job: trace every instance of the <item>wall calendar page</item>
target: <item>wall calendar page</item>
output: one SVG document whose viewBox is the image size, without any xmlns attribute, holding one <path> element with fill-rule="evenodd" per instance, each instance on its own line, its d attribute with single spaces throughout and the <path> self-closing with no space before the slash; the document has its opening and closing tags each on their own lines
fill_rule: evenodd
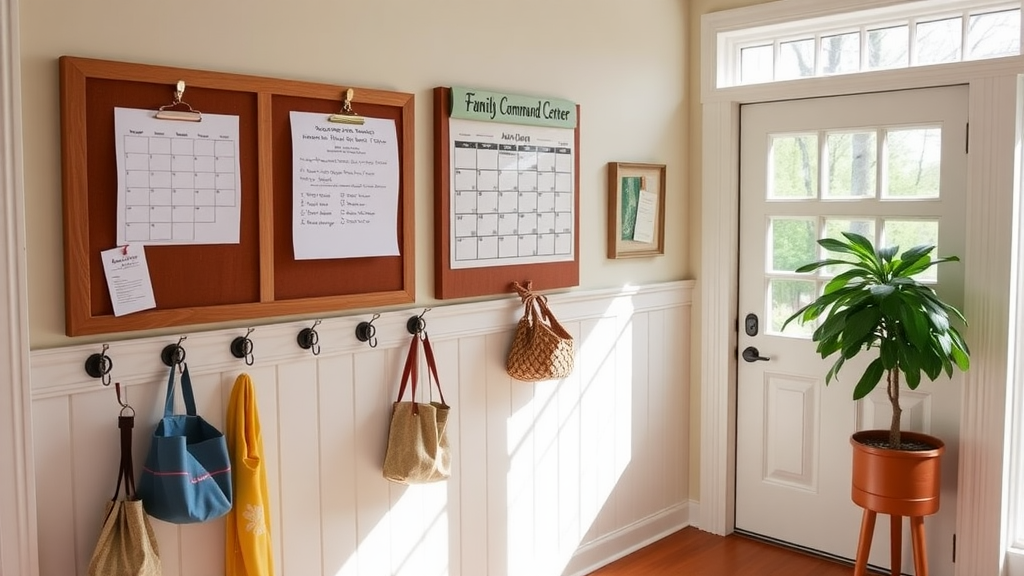
<svg viewBox="0 0 1024 576">
<path fill-rule="evenodd" d="M 450 118 L 450 201 L 451 268 L 456 269 L 567 261 L 574 260 L 574 194 L 575 138 L 573 129 L 499 123 Z"/>
</svg>

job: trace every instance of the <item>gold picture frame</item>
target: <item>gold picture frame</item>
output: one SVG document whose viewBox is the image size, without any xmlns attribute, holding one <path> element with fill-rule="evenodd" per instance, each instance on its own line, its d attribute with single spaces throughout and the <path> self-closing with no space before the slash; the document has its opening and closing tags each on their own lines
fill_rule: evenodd
<svg viewBox="0 0 1024 576">
<path fill-rule="evenodd" d="M 608 166 L 609 193 L 608 198 L 608 214 L 607 257 L 611 259 L 655 256 L 664 254 L 664 231 L 666 166 L 661 164 L 611 162 Z"/>
</svg>

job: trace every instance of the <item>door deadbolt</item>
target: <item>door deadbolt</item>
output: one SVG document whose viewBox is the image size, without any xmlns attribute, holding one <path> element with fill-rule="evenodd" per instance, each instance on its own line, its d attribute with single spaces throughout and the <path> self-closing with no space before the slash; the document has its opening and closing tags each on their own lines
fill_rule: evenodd
<svg viewBox="0 0 1024 576">
<path fill-rule="evenodd" d="M 750 313 L 746 315 L 744 322 L 744 328 L 746 335 L 751 336 L 757 336 L 759 329 L 759 320 L 757 315 L 753 313 Z"/>
</svg>

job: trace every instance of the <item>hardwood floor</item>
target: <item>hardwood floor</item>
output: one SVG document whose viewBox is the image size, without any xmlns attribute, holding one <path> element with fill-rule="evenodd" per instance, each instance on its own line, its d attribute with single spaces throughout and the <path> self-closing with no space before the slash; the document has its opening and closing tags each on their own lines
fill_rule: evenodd
<svg viewBox="0 0 1024 576">
<path fill-rule="evenodd" d="M 711 576 L 850 576 L 853 572 L 852 566 L 735 534 L 725 537 L 717 536 L 691 527 L 686 528 L 629 555 L 592 573 L 591 576 L 658 576 L 662 575 Z"/>
</svg>

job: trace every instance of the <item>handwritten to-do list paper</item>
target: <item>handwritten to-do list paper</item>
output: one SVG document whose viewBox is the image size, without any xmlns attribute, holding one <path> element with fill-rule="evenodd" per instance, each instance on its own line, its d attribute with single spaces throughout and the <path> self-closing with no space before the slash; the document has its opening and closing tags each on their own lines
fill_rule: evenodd
<svg viewBox="0 0 1024 576">
<path fill-rule="evenodd" d="M 296 260 L 390 256 L 399 255 L 397 226 L 400 173 L 396 128 L 393 120 L 366 117 L 363 125 L 331 123 L 326 114 L 290 112 L 293 149 L 293 243 Z"/>
</svg>

